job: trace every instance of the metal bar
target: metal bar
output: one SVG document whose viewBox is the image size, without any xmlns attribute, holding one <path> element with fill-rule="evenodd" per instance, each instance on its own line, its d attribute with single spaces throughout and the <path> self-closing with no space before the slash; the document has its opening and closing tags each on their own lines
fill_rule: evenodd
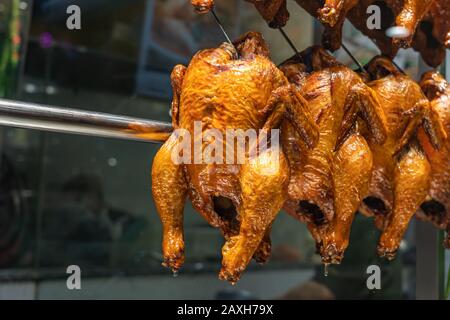
<svg viewBox="0 0 450 320">
<path fill-rule="evenodd" d="M 442 245 L 439 240 L 439 231 L 430 223 L 421 221 L 417 221 L 416 224 L 416 275 L 416 300 L 436 300 L 440 298 L 440 270 L 439 266 L 440 260 L 440 256 L 439 249 Z"/>
<path fill-rule="evenodd" d="M 173 130 L 172 126 L 168 123 L 116 115 L 95 112 L 76 110 L 23 102 L 0 99 L 0 125 L 48 131 L 112 138 L 119 139 L 158 143 L 166 141 Z"/>
<path fill-rule="evenodd" d="M 441 255 L 441 251 L 443 247 L 442 241 L 440 239 L 440 231 L 435 228 L 431 223 L 421 221 L 417 221 L 415 230 L 416 234 L 416 299 L 425 300 L 436 300 L 440 298 L 442 276 L 441 264 L 443 263 Z M 431 69 L 420 57 L 418 63 L 420 77 L 425 72 Z"/>
</svg>

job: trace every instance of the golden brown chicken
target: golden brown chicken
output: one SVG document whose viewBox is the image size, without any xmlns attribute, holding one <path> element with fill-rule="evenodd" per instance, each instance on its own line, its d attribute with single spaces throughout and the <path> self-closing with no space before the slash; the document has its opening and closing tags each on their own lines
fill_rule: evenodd
<svg viewBox="0 0 450 320">
<path fill-rule="evenodd" d="M 376 92 L 387 119 L 388 135 L 386 142 L 382 145 L 370 144 L 374 157 L 374 169 L 370 187 L 369 196 L 365 198 L 359 211 L 367 215 L 374 215 L 376 225 L 383 231 L 378 246 L 378 252 L 380 256 L 390 259 L 394 258 L 410 220 L 426 197 L 430 186 L 430 165 L 421 145 L 417 139 L 416 131 L 420 126 L 424 129 L 432 145 L 436 148 L 442 145 L 446 135 L 438 116 L 422 92 L 418 84 L 407 76 L 400 73 L 387 57 L 377 56 L 366 66 L 375 80 L 367 84 Z"/>
<path fill-rule="evenodd" d="M 364 119 L 371 133 L 370 138 L 373 143 L 383 143 L 386 137 L 386 129 L 384 115 L 374 92 L 364 84 L 359 75 L 337 61 L 321 47 L 312 47 L 301 53 L 301 59 L 297 56 L 284 63 L 281 68 L 300 93 L 308 102 L 309 110 L 319 129 L 319 139 L 315 148 L 309 150 L 290 123 L 284 122 L 282 126 L 282 144 L 291 169 L 291 175 L 288 190 L 289 198 L 284 207 L 289 214 L 306 223 L 316 242 L 324 263 L 340 263 L 349 240 L 350 231 L 354 215 L 367 193 L 372 172 L 372 154 L 366 141 L 358 132 L 357 117 Z"/>
<path fill-rule="evenodd" d="M 423 91 L 430 101 L 432 106 L 438 113 L 447 133 L 447 139 L 440 150 L 436 151 L 429 142 L 424 131 L 419 129 L 418 135 L 430 162 L 431 166 L 431 187 L 429 191 L 427 199 L 421 206 L 417 214 L 419 218 L 431 221 L 439 228 L 447 230 L 447 237 L 445 243 L 446 247 L 450 249 L 450 152 L 450 140 L 448 136 L 450 132 L 450 85 L 440 73 L 435 71 L 431 71 L 423 74 L 420 84 Z"/>
<path fill-rule="evenodd" d="M 186 195 L 190 197 L 193 206 L 212 226 L 220 228 L 226 240 L 222 250 L 223 257 L 220 278 L 235 283 L 253 256 L 259 262 L 266 261 L 270 253 L 270 227 L 285 201 L 289 176 L 289 168 L 283 152 L 270 140 L 271 148 L 259 149 L 257 154 L 251 153 L 255 144 L 248 143 L 244 159 L 239 162 L 239 151 L 232 135 L 229 143 L 229 130 L 241 130 L 242 134 L 236 133 L 238 141 L 246 136 L 249 131 L 264 129 L 256 135 L 258 143 L 264 141 L 264 133 L 278 127 L 285 116 L 291 121 L 308 146 L 313 146 L 318 134 L 315 124 L 308 119 L 305 100 L 294 91 L 285 76 L 270 60 L 267 46 L 260 33 L 250 32 L 234 43 L 234 47 L 226 43 L 218 48 L 201 51 L 194 56 L 188 68 L 176 66 L 172 73 L 172 81 L 174 96 L 172 107 L 173 125 L 175 129 L 182 129 L 192 137 L 188 150 L 178 150 L 186 144 L 185 137 L 175 132 L 159 151 L 154 159 L 152 171 L 152 188 L 154 200 L 163 225 L 163 247 L 164 265 L 177 271 L 184 263 L 183 211 Z M 181 154 L 188 161 L 174 162 L 173 157 Z M 201 155 L 210 155 L 214 161 L 202 159 Z M 214 129 L 215 134 L 209 135 L 210 129 Z M 222 150 L 226 150 L 225 162 Z M 201 128 L 196 129 L 200 120 Z M 201 149 L 195 149 L 196 143 Z"/>
</svg>

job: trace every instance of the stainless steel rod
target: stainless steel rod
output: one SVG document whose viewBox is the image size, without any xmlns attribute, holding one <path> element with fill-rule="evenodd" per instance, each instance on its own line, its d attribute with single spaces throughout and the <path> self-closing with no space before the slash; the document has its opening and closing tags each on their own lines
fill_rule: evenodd
<svg viewBox="0 0 450 320">
<path fill-rule="evenodd" d="M 166 141 L 173 130 L 172 126 L 168 123 L 116 115 L 72 109 L 15 101 L 0 99 L 0 125 L 31 129 L 65 133 L 120 139 L 158 143 Z"/>
</svg>

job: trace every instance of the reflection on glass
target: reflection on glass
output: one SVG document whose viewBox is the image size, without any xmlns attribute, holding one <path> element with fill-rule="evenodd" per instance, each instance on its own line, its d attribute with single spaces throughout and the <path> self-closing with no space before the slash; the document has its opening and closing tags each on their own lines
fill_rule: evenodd
<svg viewBox="0 0 450 320">
<path fill-rule="evenodd" d="M 415 265 L 412 236 L 407 237 L 405 248 L 396 261 L 390 263 L 380 262 L 375 253 L 377 234 L 371 220 L 359 216 L 352 230 L 352 239 L 343 265 L 330 268 L 328 277 L 324 277 L 323 267 L 315 253 L 315 246 L 305 226 L 282 212 L 272 228 L 272 260 L 263 267 L 252 264 L 239 283 L 233 288 L 217 279 L 221 259 L 220 250 L 223 240 L 218 230 L 211 228 L 188 203 L 185 216 L 186 265 L 175 280 L 161 265 L 161 228 L 151 196 L 150 167 L 159 145 L 5 128 L 0 128 L 0 293 L 3 281 L 14 279 L 18 281 L 38 281 L 35 298 L 175 298 L 211 299 L 218 298 L 241 299 L 256 298 L 317 299 L 351 298 L 413 298 Z M 216 46 L 224 40 L 211 17 L 195 15 L 186 0 L 146 1 L 96 1 L 82 1 L 82 31 L 70 31 L 65 28 L 66 13 L 59 1 L 52 2 L 53 8 L 49 9 L 50 1 L 35 1 L 27 43 L 24 71 L 21 75 L 21 90 L 16 96 L 23 100 L 165 121 L 170 121 L 169 111 L 171 92 L 168 76 L 174 65 L 180 63 L 187 64 L 194 53 L 201 48 Z M 250 4 L 239 0 L 218 2 L 217 11 L 232 38 L 251 29 L 263 32 L 272 49 L 272 58 L 278 63 L 293 55 L 292 50 L 276 31 L 269 29 Z M 296 5 L 291 6 L 292 21 L 285 30 L 291 35 L 300 49 L 312 42 L 312 20 Z M 66 268 L 72 264 L 79 265 L 90 290 L 70 292 L 65 288 Z M 368 292 L 366 267 L 372 264 L 380 264 L 383 269 L 383 291 Z"/>
</svg>

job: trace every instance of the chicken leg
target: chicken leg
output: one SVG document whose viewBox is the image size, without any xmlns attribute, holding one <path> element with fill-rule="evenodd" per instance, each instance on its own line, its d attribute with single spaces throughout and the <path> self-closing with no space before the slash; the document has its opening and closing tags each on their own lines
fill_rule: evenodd
<svg viewBox="0 0 450 320">
<path fill-rule="evenodd" d="M 400 243 L 412 217 L 425 199 L 430 186 L 430 165 L 424 153 L 417 142 L 412 142 L 400 156 L 394 172 L 394 204 L 392 212 L 387 218 L 387 227 L 383 230 L 378 247 L 378 254 L 389 259 L 393 259 L 400 245 Z"/>
</svg>

